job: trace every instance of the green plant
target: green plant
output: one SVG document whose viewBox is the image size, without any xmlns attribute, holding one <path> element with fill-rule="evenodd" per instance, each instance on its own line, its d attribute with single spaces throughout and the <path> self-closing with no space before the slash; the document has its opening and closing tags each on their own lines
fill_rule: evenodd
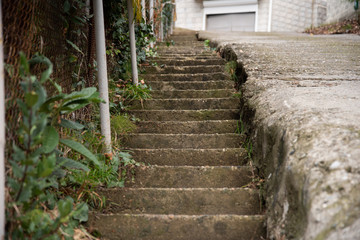
<svg viewBox="0 0 360 240">
<path fill-rule="evenodd" d="M 230 76 L 232 80 L 236 82 L 237 80 L 238 82 L 238 78 L 236 73 L 237 69 L 238 65 L 237 67 L 237 62 L 235 61 L 231 61 L 227 62 L 225 66 L 225 70 Z"/>
<path fill-rule="evenodd" d="M 110 95 L 111 102 L 110 106 L 112 113 L 116 113 L 117 112 L 126 110 L 126 106 L 130 104 L 132 102 L 136 100 L 139 100 L 143 105 L 143 101 L 151 98 L 151 87 L 145 84 L 146 83 L 142 80 L 141 79 L 141 84 L 137 85 L 133 85 L 132 83 L 128 81 L 124 81 L 120 80 L 115 85 L 115 86 L 110 87 L 111 91 L 111 97 Z"/>
<path fill-rule="evenodd" d="M 210 39 L 209 41 L 208 39 L 204 41 L 204 46 L 205 48 L 209 48 L 210 46 Z"/>
<path fill-rule="evenodd" d="M 23 80 L 21 87 L 24 92 L 24 99 L 17 101 L 22 116 L 22 120 L 18 134 L 18 144 L 13 143 L 13 153 L 9 162 L 12 168 L 12 174 L 7 179 L 10 200 L 7 204 L 7 238 L 16 239 L 71 239 L 75 228 L 80 222 L 87 221 L 88 206 L 84 203 L 75 203 L 73 199 L 69 197 L 57 200 L 57 195 L 51 190 L 59 188 L 58 174 L 62 167 L 72 168 L 77 167 L 87 171 L 85 166 L 72 160 L 62 158 L 57 149 L 61 140 L 55 127 L 51 125 L 51 118 L 59 116 L 58 108 L 53 108 L 55 114 L 49 108 L 52 102 L 54 107 L 61 98 L 54 99 L 48 98 L 45 90 L 42 85 L 48 80 L 52 72 L 52 63 L 46 58 L 37 54 L 32 60 L 27 61 L 25 55 L 20 53 L 20 74 Z M 61 106 L 65 112 L 69 112 L 73 109 L 79 109 L 78 105 L 84 106 L 84 98 L 78 98 L 74 96 Z M 46 65 L 47 69 L 41 73 L 40 79 L 30 73 L 30 66 L 41 63 Z M 88 157 L 92 157 L 91 153 Z"/>
<path fill-rule="evenodd" d="M 241 118 L 239 119 L 241 120 L 237 121 L 237 126 L 235 132 L 235 133 L 239 134 L 243 134 L 245 131 L 245 127 L 243 122 Z"/>
</svg>

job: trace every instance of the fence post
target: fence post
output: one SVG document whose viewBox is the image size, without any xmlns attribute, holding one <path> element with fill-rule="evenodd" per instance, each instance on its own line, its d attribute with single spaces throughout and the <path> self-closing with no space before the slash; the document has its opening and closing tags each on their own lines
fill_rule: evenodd
<svg viewBox="0 0 360 240">
<path fill-rule="evenodd" d="M 144 19 L 144 23 L 146 23 L 146 7 L 145 0 L 141 0 L 141 4 L 142 10 L 141 8 L 142 12 L 142 18 Z"/>
<path fill-rule="evenodd" d="M 128 17 L 129 21 L 129 29 L 130 41 L 131 57 L 132 75 L 133 85 L 138 85 L 138 74 L 137 65 L 136 52 L 136 48 L 134 24 L 134 19 L 133 0 L 127 0 Z"/>
<path fill-rule="evenodd" d="M 3 46 L 3 40 L 4 42 L 2 31 L 3 27 L 2 20 L 2 5 L 0 0 L 0 239 L 5 239 L 5 140 L 6 136 L 5 135 L 5 96 L 4 73 L 4 67 Z"/>
<path fill-rule="evenodd" d="M 154 0 L 150 0 L 149 7 L 150 8 L 149 11 L 149 19 L 151 26 L 153 34 L 154 32 L 154 18 L 153 20 L 154 12 Z M 151 48 L 155 47 L 154 46 L 153 42 L 151 42 L 150 45 Z"/>
<path fill-rule="evenodd" d="M 109 102 L 108 85 L 107 70 L 105 42 L 104 15 L 103 17 L 103 4 L 102 0 L 94 0 L 94 15 L 95 25 L 96 47 L 96 55 L 98 72 L 98 76 L 100 97 L 105 100 L 105 103 L 100 103 L 100 112 L 101 128 L 101 132 L 105 139 L 105 143 L 107 152 L 111 154 L 111 134 L 110 121 Z"/>
</svg>

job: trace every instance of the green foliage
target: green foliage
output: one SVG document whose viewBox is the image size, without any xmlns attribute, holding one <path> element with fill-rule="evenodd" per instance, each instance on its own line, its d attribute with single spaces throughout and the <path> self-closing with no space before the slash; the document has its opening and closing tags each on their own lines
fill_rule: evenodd
<svg viewBox="0 0 360 240">
<path fill-rule="evenodd" d="M 238 81 L 238 76 L 237 78 L 236 72 L 238 65 L 237 67 L 237 62 L 235 61 L 231 61 L 227 62 L 225 66 L 225 70 L 230 76 L 233 81 Z"/>
<path fill-rule="evenodd" d="M 7 179 L 7 184 L 10 194 L 11 201 L 7 203 L 7 237 L 14 239 L 71 239 L 75 228 L 79 222 L 86 221 L 88 208 L 86 204 L 76 203 L 70 198 L 56 200 L 57 196 L 51 190 L 59 188 L 57 171 L 64 167 L 70 167 L 74 161 L 62 158 L 57 148 L 61 140 L 55 127 L 50 124 L 53 117 L 60 117 L 61 112 L 70 112 L 93 101 L 98 102 L 98 98 L 93 97 L 93 91 L 86 91 L 76 94 L 60 94 L 55 98 L 49 98 L 42 84 L 47 81 L 52 72 L 52 63 L 46 58 L 37 54 L 32 60 L 27 61 L 25 55 L 20 53 L 20 73 L 23 80 L 21 87 L 24 93 L 24 100 L 17 100 L 22 116 L 22 120 L 18 135 L 18 144 L 13 144 L 13 153 L 9 162 L 12 168 L 12 174 Z M 39 81 L 30 71 L 31 66 L 37 64 L 44 64 L 48 67 L 41 73 Z M 83 165 L 72 165 L 83 170 L 87 170 Z"/>
<path fill-rule="evenodd" d="M 104 10 L 107 40 L 109 43 L 107 48 L 108 60 L 112 70 L 110 74 L 111 78 L 116 79 L 122 79 L 126 80 L 130 77 L 125 73 L 128 69 L 127 65 L 130 63 L 130 43 L 127 10 L 127 4 L 126 0 L 109 0 L 104 2 Z M 151 25 L 140 21 L 135 24 L 136 51 L 137 55 L 137 62 L 139 63 L 146 60 L 146 48 L 150 42 L 154 42 L 155 38 L 152 31 Z M 154 49 L 152 49 L 153 53 Z"/>
<path fill-rule="evenodd" d="M 241 120 L 237 121 L 237 127 L 235 131 L 235 133 L 240 134 L 244 134 L 245 132 L 245 126 L 241 118 L 239 119 Z"/>
<path fill-rule="evenodd" d="M 130 133 L 136 130 L 136 126 L 133 122 L 129 117 L 128 115 L 120 115 L 120 114 L 111 117 L 111 130 L 114 135 L 122 135 Z"/>
<path fill-rule="evenodd" d="M 142 105 L 144 100 L 151 98 L 151 87 L 145 84 L 144 80 L 141 80 L 142 83 L 137 86 L 128 81 L 119 80 L 116 83 L 110 84 L 110 107 L 111 112 L 115 114 L 122 111 L 126 110 L 126 106 L 132 102 L 136 100 L 140 100 Z"/>
</svg>

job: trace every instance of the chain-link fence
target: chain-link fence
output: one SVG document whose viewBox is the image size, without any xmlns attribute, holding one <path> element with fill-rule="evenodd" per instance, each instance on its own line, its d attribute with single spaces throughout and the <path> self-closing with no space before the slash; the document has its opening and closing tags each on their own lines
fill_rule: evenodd
<svg viewBox="0 0 360 240">
<path fill-rule="evenodd" d="M 8 140 L 12 140 L 19 121 L 19 116 L 16 105 L 16 99 L 21 97 L 21 93 L 19 85 L 21 78 L 18 71 L 19 65 L 19 52 L 22 51 L 30 58 L 32 54 L 38 52 L 49 58 L 54 63 L 54 72 L 51 78 L 62 86 L 64 92 L 66 92 L 86 86 L 94 85 L 94 62 L 95 46 L 92 15 L 90 1 L 40 0 L 3 0 L 2 7 L 4 17 L 3 22 L 4 30 L 4 53 L 7 72 L 5 77 L 6 97 L 6 106 L 7 136 Z M 51 85 L 48 90 L 51 92 Z"/>
<path fill-rule="evenodd" d="M 19 73 L 19 51 L 24 52 L 28 58 L 37 52 L 49 58 L 55 67 L 51 78 L 62 87 L 64 93 L 90 86 L 96 86 L 95 75 L 96 66 L 95 57 L 95 36 L 92 0 L 2 0 L 4 43 L 4 51 L 6 70 L 5 80 L 6 98 L 6 110 L 7 142 L 11 143 L 15 138 L 15 133 L 18 126 L 20 117 L 16 105 L 16 99 L 23 97 L 20 88 L 21 77 Z M 165 38 L 171 33 L 175 14 L 175 0 L 153 0 L 154 8 L 154 33 L 158 40 Z M 91 108 L 86 108 L 74 116 L 78 120 L 88 120 L 92 117 Z M 50 84 L 47 88 L 50 95 L 54 90 Z M 149 17 L 149 0 L 146 0 L 147 13 Z M 111 40 L 108 39 L 108 47 L 112 45 Z M 124 14 L 117 17 L 127 19 Z M 127 1 L 120 1 L 116 4 L 123 4 Z M 32 69 L 35 73 L 42 69 Z M 104 1 L 105 5 L 111 1 Z M 148 17 L 147 22 L 151 22 Z"/>
</svg>

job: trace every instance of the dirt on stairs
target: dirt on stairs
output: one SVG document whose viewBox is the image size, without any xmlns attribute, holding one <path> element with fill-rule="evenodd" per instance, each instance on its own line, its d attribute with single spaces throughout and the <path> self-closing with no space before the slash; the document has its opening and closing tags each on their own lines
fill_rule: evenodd
<svg viewBox="0 0 360 240">
<path fill-rule="evenodd" d="M 115 189 L 105 189 L 101 192 L 111 204 L 111 213 L 91 215 L 89 225 L 100 232 L 103 239 L 222 239 L 250 240 L 265 239 L 266 233 L 263 212 L 261 208 L 258 190 L 244 187 L 252 180 L 253 170 L 247 165 L 246 150 L 241 147 L 245 137 L 235 133 L 239 116 L 239 99 L 233 97 L 233 83 L 225 73 L 224 69 L 225 61 L 204 48 L 203 42 L 198 42 L 194 32 L 176 31 L 171 39 L 175 42 L 174 46 L 161 45 L 158 51 L 159 57 L 154 60 L 158 67 L 148 67 L 147 73 L 144 77 L 154 90 L 152 99 L 146 101 L 143 106 L 136 104 L 131 112 L 138 118 L 142 120 L 139 124 L 137 132 L 132 134 L 127 138 L 126 145 L 133 153 L 135 159 L 150 166 L 136 168 L 135 177 L 127 182 L 125 188 Z"/>
</svg>

